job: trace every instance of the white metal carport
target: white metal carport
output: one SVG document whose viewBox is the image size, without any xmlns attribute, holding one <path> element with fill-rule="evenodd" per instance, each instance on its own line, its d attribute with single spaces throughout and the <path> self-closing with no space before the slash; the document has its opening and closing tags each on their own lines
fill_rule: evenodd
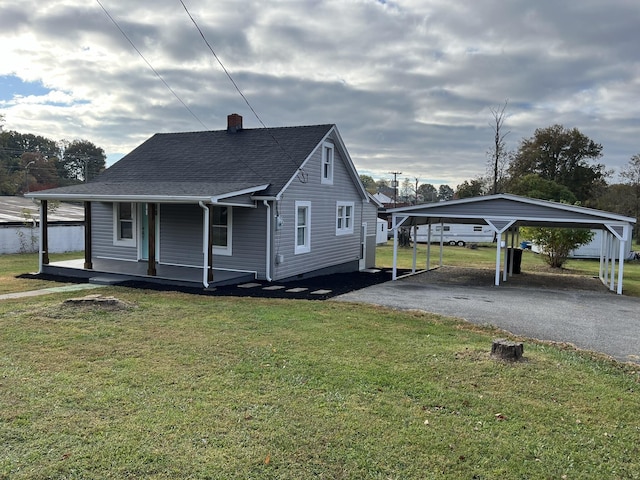
<svg viewBox="0 0 640 480">
<path fill-rule="evenodd" d="M 403 226 L 415 228 L 419 225 L 444 224 L 487 224 L 495 233 L 499 240 L 503 234 L 507 235 L 505 245 L 510 241 L 512 247 L 519 228 L 523 226 L 542 227 L 601 229 L 604 233 L 601 248 L 599 277 L 603 283 L 618 294 L 622 294 L 625 246 L 631 239 L 632 227 L 636 219 L 608 212 L 554 202 L 529 198 L 510 194 L 500 194 L 489 196 L 477 197 L 391 209 L 394 240 L 393 267 L 393 280 L 397 279 L 397 263 L 398 229 Z M 500 269 L 503 256 L 501 241 L 497 241 L 496 252 L 495 286 L 500 285 Z M 502 282 L 507 281 L 507 253 L 510 249 L 505 249 Z M 427 259 L 426 270 L 430 269 L 430 250 L 431 238 L 427 244 Z M 414 252 L 412 273 L 416 273 L 416 244 L 414 241 Z M 442 265 L 442 240 L 440 240 L 440 265 Z M 510 261 L 511 268 L 514 262 Z"/>
</svg>

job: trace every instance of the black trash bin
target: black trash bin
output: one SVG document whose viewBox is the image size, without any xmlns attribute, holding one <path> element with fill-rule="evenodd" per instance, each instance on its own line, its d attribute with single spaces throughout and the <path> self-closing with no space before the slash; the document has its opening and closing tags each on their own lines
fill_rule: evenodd
<svg viewBox="0 0 640 480">
<path fill-rule="evenodd" d="M 522 254 L 523 250 L 519 248 L 515 248 L 507 247 L 507 257 L 506 268 L 509 273 L 510 269 L 511 260 L 513 257 L 513 271 L 512 269 L 513 274 L 521 274 L 521 268 Z"/>
</svg>

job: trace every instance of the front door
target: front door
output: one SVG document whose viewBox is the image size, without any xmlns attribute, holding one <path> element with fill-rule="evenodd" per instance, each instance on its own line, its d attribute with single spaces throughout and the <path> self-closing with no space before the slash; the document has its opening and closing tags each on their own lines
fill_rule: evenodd
<svg viewBox="0 0 640 480">
<path fill-rule="evenodd" d="M 141 203 L 139 206 L 138 218 L 139 238 L 140 239 L 138 248 L 139 254 L 139 259 L 147 261 L 149 260 L 149 204 L 145 203 Z M 156 248 L 156 262 L 159 258 L 159 216 L 156 212 L 156 226 L 155 230 Z M 159 208 L 155 210 L 158 212 Z"/>
<path fill-rule="evenodd" d="M 148 221 L 148 204 L 144 203 L 140 205 L 140 216 L 139 214 L 140 222 L 140 259 L 148 261 L 149 257 L 149 244 Z"/>
</svg>

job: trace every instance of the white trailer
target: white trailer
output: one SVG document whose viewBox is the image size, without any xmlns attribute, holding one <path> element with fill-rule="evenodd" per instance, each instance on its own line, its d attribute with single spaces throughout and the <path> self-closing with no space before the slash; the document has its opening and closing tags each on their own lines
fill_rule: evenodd
<svg viewBox="0 0 640 480">
<path fill-rule="evenodd" d="M 443 243 L 450 245 L 464 246 L 468 243 L 489 243 L 493 241 L 494 237 L 494 232 L 488 225 L 474 224 L 433 224 L 431 225 L 419 225 L 417 228 L 416 242 L 421 243 L 427 243 L 429 240 L 429 228 L 431 228 L 431 234 L 430 239 L 431 243 L 439 243 L 441 240 L 441 234 Z M 413 242 L 413 227 L 411 230 L 411 239 Z"/>
</svg>

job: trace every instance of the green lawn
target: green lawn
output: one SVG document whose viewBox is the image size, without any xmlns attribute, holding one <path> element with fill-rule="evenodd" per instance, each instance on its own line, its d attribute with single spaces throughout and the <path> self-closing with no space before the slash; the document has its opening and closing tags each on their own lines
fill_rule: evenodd
<svg viewBox="0 0 640 480">
<path fill-rule="evenodd" d="M 324 301 L 300 301 L 201 296 L 107 287 L 99 293 L 116 296 L 131 306 L 124 309 L 74 307 L 61 304 L 71 293 L 0 302 L 0 479 L 95 479 L 118 478 L 185 479 L 258 479 L 343 478 L 347 479 L 504 478 L 640 478 L 639 367 L 619 364 L 597 355 L 525 340 L 525 362 L 510 364 L 488 358 L 492 339 L 503 334 L 435 315 Z M 0 257 L 0 271 L 15 271 L 15 258 Z"/>
</svg>

